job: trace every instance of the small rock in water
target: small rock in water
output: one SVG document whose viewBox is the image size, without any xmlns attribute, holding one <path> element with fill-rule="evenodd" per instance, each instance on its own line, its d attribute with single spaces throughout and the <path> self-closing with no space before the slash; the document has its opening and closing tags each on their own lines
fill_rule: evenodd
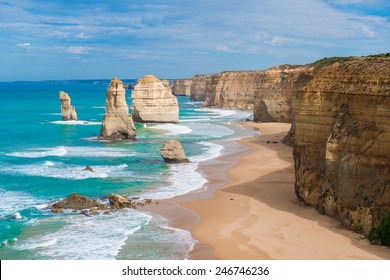
<svg viewBox="0 0 390 280">
<path fill-rule="evenodd" d="M 20 213 L 18 212 L 17 212 L 9 218 L 16 220 L 22 219 L 22 217 Z"/>
<path fill-rule="evenodd" d="M 87 171 L 94 172 L 93 168 L 88 165 L 83 169 L 83 171 Z"/>
</svg>

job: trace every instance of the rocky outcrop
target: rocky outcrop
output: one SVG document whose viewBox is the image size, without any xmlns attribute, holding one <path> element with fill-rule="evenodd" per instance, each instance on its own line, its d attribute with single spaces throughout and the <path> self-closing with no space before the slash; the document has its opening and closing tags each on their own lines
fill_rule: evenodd
<svg viewBox="0 0 390 280">
<path fill-rule="evenodd" d="M 314 74 L 314 67 L 311 65 L 281 65 L 273 67 L 261 72 L 257 79 L 257 87 L 254 96 L 254 105 L 253 109 L 254 117 L 254 121 L 269 122 L 292 122 L 293 118 L 293 112 L 292 108 L 293 104 L 293 98 L 299 88 L 310 82 Z"/>
<path fill-rule="evenodd" d="M 298 90 L 295 109 L 295 126 L 294 155 L 296 179 L 295 190 L 298 198 L 307 204 L 314 206 L 323 214 L 338 217 L 344 226 L 352 230 L 366 234 L 374 227 L 378 225 L 380 221 L 390 210 L 390 56 L 380 56 L 343 58 L 323 60 L 312 65 L 317 69 L 314 78 L 304 87 Z"/>
<path fill-rule="evenodd" d="M 254 114 L 254 120 L 267 122 L 271 121 L 282 122 L 292 122 L 292 101 L 297 89 L 308 83 L 313 77 L 315 67 L 311 65 L 279 65 L 266 70 L 252 71 L 231 71 L 208 75 L 196 75 L 192 78 L 191 95 L 191 100 L 204 100 L 203 107 L 213 107 L 235 109 L 253 110 Z"/>
<path fill-rule="evenodd" d="M 254 100 L 254 94 L 258 86 L 258 78 L 263 71 L 229 71 L 211 75 L 209 82 L 206 88 L 206 97 L 203 106 L 208 107 L 214 107 L 236 109 L 243 109 L 250 110 L 253 108 Z"/>
<path fill-rule="evenodd" d="M 204 101 L 206 98 L 206 91 L 208 86 L 210 86 L 209 82 L 212 76 L 213 75 L 196 75 L 192 77 L 191 89 L 190 98 L 193 101 Z"/>
<path fill-rule="evenodd" d="M 191 94 L 191 90 L 192 80 L 190 79 L 179 79 L 174 81 L 172 89 L 172 93 L 176 96 L 190 96 Z"/>
<path fill-rule="evenodd" d="M 62 120 L 65 121 L 73 120 L 77 120 L 77 115 L 75 109 L 75 107 L 71 105 L 71 100 L 68 94 L 60 90 L 59 97 L 61 104 L 60 108 L 61 110 Z"/>
<path fill-rule="evenodd" d="M 108 209 L 106 205 L 97 202 L 87 197 L 83 196 L 80 195 L 76 193 L 73 193 L 61 201 L 53 204 L 50 207 L 52 208 L 53 212 L 61 212 L 62 209 L 67 209 L 78 210 L 96 208 L 99 210 L 106 210 Z"/>
<path fill-rule="evenodd" d="M 134 139 L 136 135 L 136 130 L 131 116 L 128 112 L 128 107 L 126 101 L 125 92 L 122 81 L 117 78 L 113 78 L 110 83 L 107 90 L 106 95 L 106 112 L 103 119 L 102 123 L 102 127 L 100 133 L 102 139 L 118 140 L 125 139 Z"/>
<path fill-rule="evenodd" d="M 132 203 L 124 196 L 117 194 L 110 193 L 109 196 L 109 201 L 111 208 L 117 209 L 118 208 L 127 208 L 132 207 Z"/>
<path fill-rule="evenodd" d="M 178 140 L 173 139 L 165 141 L 163 146 L 161 149 L 160 153 L 166 163 L 186 163 L 190 162 L 185 155 L 185 153 L 181 143 Z"/>
<path fill-rule="evenodd" d="M 140 122 L 142 123 L 147 122 L 170 123 L 177 123 L 179 119 L 179 109 L 177 99 L 172 93 L 169 83 L 163 82 L 151 75 L 147 75 L 138 80 L 138 81 L 132 92 L 132 115 L 135 122 Z"/>
</svg>

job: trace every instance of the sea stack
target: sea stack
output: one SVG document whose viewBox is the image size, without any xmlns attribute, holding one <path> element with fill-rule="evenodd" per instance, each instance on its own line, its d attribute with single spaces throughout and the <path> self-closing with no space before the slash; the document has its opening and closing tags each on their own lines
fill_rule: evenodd
<svg viewBox="0 0 390 280">
<path fill-rule="evenodd" d="M 74 106 L 71 105 L 71 100 L 68 94 L 63 91 L 60 91 L 59 96 L 59 98 L 61 103 L 60 110 L 61 108 L 62 120 L 64 121 L 77 120 L 77 115 Z"/>
<path fill-rule="evenodd" d="M 102 126 L 100 134 L 101 138 L 113 140 L 134 139 L 136 135 L 136 132 L 132 117 L 128 112 L 128 106 L 126 102 L 125 95 L 125 90 L 122 81 L 115 77 L 111 80 L 106 93 L 106 112 L 102 122 Z"/>
<path fill-rule="evenodd" d="M 161 149 L 160 153 L 166 163 L 186 163 L 190 162 L 185 155 L 184 150 L 181 143 L 177 140 L 173 139 L 166 141 Z"/>
<path fill-rule="evenodd" d="M 132 92 L 132 115 L 135 122 L 143 123 L 147 122 L 164 123 L 178 123 L 179 117 L 179 109 L 177 99 L 172 93 L 171 89 L 168 83 L 160 80 L 151 75 L 147 75 L 139 79 Z"/>
</svg>

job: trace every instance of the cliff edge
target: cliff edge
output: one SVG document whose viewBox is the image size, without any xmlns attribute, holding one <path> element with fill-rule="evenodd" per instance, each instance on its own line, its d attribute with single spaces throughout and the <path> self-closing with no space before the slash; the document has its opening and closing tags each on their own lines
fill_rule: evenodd
<svg viewBox="0 0 390 280">
<path fill-rule="evenodd" d="M 390 57 L 383 55 L 378 56 L 325 59 L 312 64 L 316 72 L 315 76 L 308 84 L 297 91 L 295 109 L 295 136 L 293 153 L 294 157 L 296 178 L 295 189 L 297 197 L 308 205 L 315 206 L 321 214 L 338 217 L 346 228 L 367 235 L 372 228 L 378 226 L 379 222 L 390 210 Z"/>
</svg>

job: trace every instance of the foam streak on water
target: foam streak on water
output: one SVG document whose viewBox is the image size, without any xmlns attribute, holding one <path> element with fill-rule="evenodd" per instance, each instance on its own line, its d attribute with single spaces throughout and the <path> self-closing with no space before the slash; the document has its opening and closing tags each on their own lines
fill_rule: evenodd
<svg viewBox="0 0 390 280">
<path fill-rule="evenodd" d="M 53 124 L 66 125 L 101 125 L 101 122 L 95 122 L 79 120 L 71 120 L 67 121 L 55 121 L 49 122 Z"/>
<path fill-rule="evenodd" d="M 160 130 L 166 131 L 169 133 L 166 135 L 173 135 L 186 134 L 191 132 L 192 130 L 188 127 L 183 125 L 173 124 L 160 124 L 158 125 L 151 125 L 149 126 L 150 128 Z"/>
<path fill-rule="evenodd" d="M 86 217 L 82 215 L 72 215 L 65 217 L 66 225 L 55 233 L 43 234 L 32 237 L 14 246 L 16 250 L 34 250 L 39 255 L 45 258 L 62 259 L 86 259 L 91 260 L 106 259 L 114 259 L 125 242 L 128 236 L 140 229 L 150 221 L 152 216 L 129 209 L 125 209 L 108 215 L 99 215 L 90 217 Z"/>
<path fill-rule="evenodd" d="M 42 200 L 39 199 L 25 192 L 21 191 L 10 191 L 0 188 L 0 218 L 5 218 L 11 215 L 15 215 L 17 212 L 35 205 L 42 203 Z"/>
<path fill-rule="evenodd" d="M 62 156 L 71 157 L 124 157 L 135 156 L 134 152 L 127 149 L 114 147 L 113 148 L 107 147 L 89 147 L 67 146 L 58 146 L 60 147 L 48 148 L 42 148 L 32 149 L 28 151 L 18 152 L 14 152 L 6 155 L 14 157 L 31 158 L 54 157 L 64 157 Z"/>
<path fill-rule="evenodd" d="M 78 180 L 82 180 L 92 178 L 105 178 L 111 176 L 119 176 L 118 171 L 122 171 L 127 168 L 127 164 L 116 165 L 112 166 L 98 166 L 92 165 L 93 172 L 84 170 L 85 166 L 78 165 L 66 164 L 59 162 L 55 162 L 45 161 L 44 163 L 40 163 L 32 165 L 17 165 L 8 167 L 4 167 L 0 169 L 0 173 L 12 174 L 19 175 L 40 176 L 45 177 L 65 179 Z M 128 177 L 132 174 L 128 172 Z"/>
</svg>

